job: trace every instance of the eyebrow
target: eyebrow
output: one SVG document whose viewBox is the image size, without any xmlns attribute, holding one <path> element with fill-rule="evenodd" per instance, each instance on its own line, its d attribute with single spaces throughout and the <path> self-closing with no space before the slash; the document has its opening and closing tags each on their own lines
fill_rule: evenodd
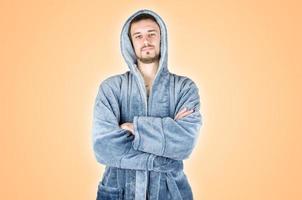
<svg viewBox="0 0 302 200">
<path fill-rule="evenodd" d="M 152 30 L 148 30 L 147 32 L 157 32 L 156 29 L 150 29 Z M 134 36 L 138 34 L 140 34 L 140 32 L 136 32 L 133 34 L 131 35 Z"/>
</svg>

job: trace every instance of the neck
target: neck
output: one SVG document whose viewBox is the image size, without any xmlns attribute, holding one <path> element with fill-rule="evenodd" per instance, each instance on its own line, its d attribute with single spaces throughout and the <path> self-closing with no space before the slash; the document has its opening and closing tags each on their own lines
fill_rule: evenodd
<svg viewBox="0 0 302 200">
<path fill-rule="evenodd" d="M 159 61 L 154 62 L 150 63 L 143 63 L 138 60 L 138 68 L 144 78 L 145 82 L 147 82 L 149 84 L 152 82 L 155 77 L 157 71 L 159 66 Z"/>
</svg>

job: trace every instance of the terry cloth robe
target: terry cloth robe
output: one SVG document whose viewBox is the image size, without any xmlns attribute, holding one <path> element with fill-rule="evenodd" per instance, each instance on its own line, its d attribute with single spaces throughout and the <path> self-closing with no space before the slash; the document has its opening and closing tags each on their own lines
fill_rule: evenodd
<svg viewBox="0 0 302 200">
<path fill-rule="evenodd" d="M 97 199 L 106 200 L 182 200 L 192 200 L 193 196 L 191 188 L 183 169 L 183 160 L 189 158 L 196 143 L 202 123 L 200 111 L 200 102 L 199 91 L 196 85 L 190 78 L 170 73 L 167 66 L 167 32 L 165 23 L 158 14 L 150 10 L 144 9 L 136 12 L 127 19 L 124 25 L 120 36 L 121 52 L 130 70 L 122 74 L 114 75 L 107 78 L 100 83 L 94 105 L 92 136 L 92 144 L 95 157 L 98 162 L 106 166 L 103 176 L 99 183 L 97 193 Z M 159 24 L 161 33 L 160 58 L 159 67 L 148 98 L 143 78 L 137 67 L 135 54 L 128 35 L 129 23 L 135 16 L 145 13 L 153 15 Z M 183 118 L 174 120 L 177 113 L 185 107 L 189 109 L 194 109 L 194 112 Z M 134 135 L 119 126 L 127 121 L 134 124 Z"/>
</svg>

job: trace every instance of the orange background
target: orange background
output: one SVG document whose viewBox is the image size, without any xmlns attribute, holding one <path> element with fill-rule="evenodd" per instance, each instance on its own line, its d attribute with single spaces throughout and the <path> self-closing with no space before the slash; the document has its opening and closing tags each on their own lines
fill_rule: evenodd
<svg viewBox="0 0 302 200">
<path fill-rule="evenodd" d="M 296 1 L 226 1 L 113 1 L 106 3 L 99 1 L 2 0 L 0 4 L 0 57 L 0 86 L 1 90 L 0 117 L 1 128 L 0 153 L 1 162 L 0 171 L 0 199 L 57 200 L 82 200 L 95 199 L 98 181 L 100 180 L 104 167 L 96 162 L 92 151 L 91 140 L 92 110 L 99 83 L 108 76 L 124 72 L 128 69 L 120 53 L 119 36 L 123 24 L 128 16 L 140 8 L 149 8 L 160 14 L 167 24 L 169 41 L 169 70 L 174 73 L 189 76 L 199 85 L 204 119 L 198 143 L 189 160 L 185 160 L 185 171 L 191 183 L 196 200 L 302 200 L 302 172 L 301 125 L 302 103 L 301 20 L 301 4 Z"/>
</svg>

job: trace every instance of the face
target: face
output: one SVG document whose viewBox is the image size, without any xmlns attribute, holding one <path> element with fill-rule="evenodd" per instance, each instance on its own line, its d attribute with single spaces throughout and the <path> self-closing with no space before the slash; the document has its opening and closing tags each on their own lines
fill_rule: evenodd
<svg viewBox="0 0 302 200">
<path fill-rule="evenodd" d="M 151 63 L 159 60 L 160 50 L 160 31 L 159 27 L 155 21 L 149 19 L 145 19 L 134 23 L 131 26 L 130 32 L 134 49 L 138 60 L 139 60 L 143 63 Z"/>
</svg>

